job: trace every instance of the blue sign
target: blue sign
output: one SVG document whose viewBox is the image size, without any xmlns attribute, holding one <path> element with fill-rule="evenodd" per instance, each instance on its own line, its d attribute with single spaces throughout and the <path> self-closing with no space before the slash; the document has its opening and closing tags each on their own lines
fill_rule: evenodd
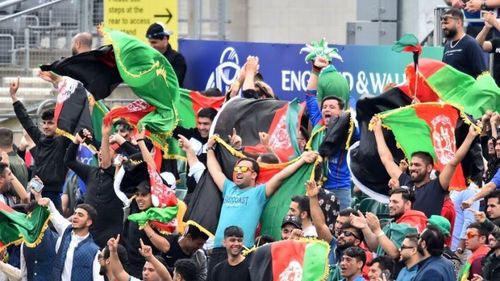
<svg viewBox="0 0 500 281">
<path fill-rule="evenodd" d="M 310 73 L 311 65 L 304 61 L 306 54 L 299 54 L 300 50 L 305 45 L 299 44 L 249 43 L 245 42 L 190 40 L 180 39 L 179 44 L 179 49 L 186 59 L 188 68 L 184 84 L 187 89 L 200 90 L 216 87 L 225 92 L 236 78 L 240 68 L 246 61 L 247 55 L 259 56 L 260 72 L 263 76 L 265 81 L 271 86 L 280 99 L 290 100 L 297 97 L 303 99 Z M 344 62 L 334 59 L 333 64 L 349 83 L 351 91 L 351 99 L 355 101 L 362 97 L 379 95 L 386 84 L 391 82 L 400 83 L 405 81 L 404 70 L 405 66 L 412 62 L 412 53 L 397 53 L 391 50 L 391 46 L 331 45 L 337 49 Z M 431 58 L 441 60 L 443 49 L 439 47 L 425 47 L 421 57 Z"/>
</svg>

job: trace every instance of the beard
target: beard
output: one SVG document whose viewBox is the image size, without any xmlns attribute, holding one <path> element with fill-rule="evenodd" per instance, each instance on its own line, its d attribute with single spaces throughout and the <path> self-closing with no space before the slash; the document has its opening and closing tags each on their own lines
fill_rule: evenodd
<svg viewBox="0 0 500 281">
<path fill-rule="evenodd" d="M 457 33 L 457 30 L 455 29 L 446 29 L 442 31 L 444 32 L 443 33 L 445 37 L 445 38 L 450 39 L 454 38 Z"/>
</svg>

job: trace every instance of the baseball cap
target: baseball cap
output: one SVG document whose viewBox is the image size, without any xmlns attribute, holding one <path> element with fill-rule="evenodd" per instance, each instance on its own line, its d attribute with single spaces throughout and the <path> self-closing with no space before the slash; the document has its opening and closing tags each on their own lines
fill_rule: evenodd
<svg viewBox="0 0 500 281">
<path fill-rule="evenodd" d="M 157 22 L 150 25 L 146 33 L 146 37 L 149 39 L 163 39 L 165 36 L 168 37 L 171 35 L 171 34 L 172 33 L 165 29 L 164 25 L 160 22 Z"/>
<path fill-rule="evenodd" d="M 285 226 L 287 224 L 291 224 L 295 226 L 297 228 L 301 229 L 302 227 L 301 222 L 298 217 L 291 215 L 287 215 L 283 220 L 281 227 Z"/>
<path fill-rule="evenodd" d="M 428 225 L 433 225 L 437 227 L 438 227 L 445 237 L 450 236 L 451 225 L 449 221 L 445 217 L 437 215 L 432 215 L 428 220 Z"/>
</svg>

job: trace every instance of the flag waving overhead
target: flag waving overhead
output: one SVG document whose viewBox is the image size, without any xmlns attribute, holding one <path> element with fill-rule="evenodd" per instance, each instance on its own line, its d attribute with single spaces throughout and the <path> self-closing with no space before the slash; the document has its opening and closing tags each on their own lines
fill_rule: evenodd
<svg viewBox="0 0 500 281">
<path fill-rule="evenodd" d="M 304 239 L 306 240 L 286 240 L 270 243 L 258 248 L 253 255 L 251 263 L 249 268 L 251 280 L 262 280 L 279 281 L 283 280 L 292 281 L 318 281 L 326 279 L 328 272 L 328 263 L 327 259 L 330 248 L 328 244 L 322 241 Z"/>
<path fill-rule="evenodd" d="M 436 170 L 442 171 L 447 164 L 451 161 L 458 147 L 455 135 L 455 130 L 457 126 L 457 122 L 460 118 L 465 122 L 474 126 L 470 120 L 458 109 L 450 104 L 438 103 L 420 103 L 411 105 L 405 107 L 384 112 L 380 116 L 383 126 L 392 130 L 396 140 L 403 150 L 407 159 L 411 159 L 411 155 L 415 152 L 420 151 L 428 152 L 434 159 Z M 450 190 L 461 190 L 465 189 L 467 185 L 461 165 L 459 163 L 450 182 Z"/>
<path fill-rule="evenodd" d="M 424 102 L 442 101 L 453 104 L 461 105 L 465 113 L 472 115 L 476 119 L 481 117 L 487 110 L 496 111 L 500 111 L 500 89 L 496 84 L 492 76 L 488 73 L 482 74 L 475 79 L 469 75 L 459 71 L 452 67 L 440 61 L 429 59 L 421 59 L 419 64 L 418 73 L 415 73 L 415 69 L 412 65 L 408 65 L 405 71 L 407 78 L 408 84 L 402 88 L 407 95 L 412 96 L 416 89 L 416 96 L 419 101 Z"/>
<path fill-rule="evenodd" d="M 43 65 L 39 67 L 43 71 L 51 71 L 59 75 L 70 77 L 83 83 L 84 87 L 93 95 L 96 100 L 104 99 L 109 96 L 118 85 L 123 82 L 117 69 L 112 45 L 106 45 L 94 50 L 58 60 L 49 65 Z"/>
<path fill-rule="evenodd" d="M 0 201 L 0 251 L 12 244 L 18 245 L 22 242 L 25 242 L 27 246 L 36 246 L 41 240 L 46 229 L 50 213 L 46 207 L 37 206 L 29 215 L 17 212 L 5 204 Z"/>
<path fill-rule="evenodd" d="M 105 30 L 105 36 L 111 40 L 115 54 L 116 65 L 123 80 L 134 92 L 137 96 L 147 102 L 149 105 L 154 106 L 154 110 L 143 117 L 139 122 L 139 127 L 145 126 L 150 132 L 158 138 L 164 138 L 169 136 L 177 124 L 178 118 L 174 105 L 179 100 L 179 88 L 177 78 L 172 67 L 165 57 L 159 52 L 143 42 L 134 37 L 119 31 Z"/>
<path fill-rule="evenodd" d="M 260 144 L 259 132 L 265 132 L 269 134 L 270 144 L 277 156 L 284 162 L 288 161 L 300 155 L 300 151 L 297 142 L 297 136 L 299 129 L 304 107 L 295 100 L 290 102 L 268 99 L 252 99 L 234 98 L 224 105 L 221 112 L 217 116 L 214 127 L 214 133 L 218 134 L 224 138 L 232 133 L 233 127 L 241 137 L 245 152 L 252 154 L 258 154 L 267 152 L 265 148 Z"/>
<path fill-rule="evenodd" d="M 210 108 L 219 109 L 224 102 L 225 98 L 224 96 L 216 97 L 208 97 L 203 95 L 199 92 L 186 89 L 180 89 L 180 99 L 175 105 L 179 115 L 179 126 L 186 128 L 192 128 L 196 127 L 196 121 L 197 113 L 203 108 Z"/>
</svg>

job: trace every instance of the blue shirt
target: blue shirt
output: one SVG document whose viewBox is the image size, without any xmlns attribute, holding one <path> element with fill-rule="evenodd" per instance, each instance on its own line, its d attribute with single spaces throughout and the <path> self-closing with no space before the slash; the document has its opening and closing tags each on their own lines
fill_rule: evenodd
<svg viewBox="0 0 500 281">
<path fill-rule="evenodd" d="M 400 272 L 397 277 L 396 281 L 413 281 L 417 273 L 418 268 L 418 264 L 417 264 L 410 268 L 404 267 Z"/>
<path fill-rule="evenodd" d="M 500 170 L 499 168 L 491 180 L 491 182 L 495 184 L 496 188 L 496 189 L 500 189 Z"/>
<path fill-rule="evenodd" d="M 264 183 L 255 187 L 240 188 L 233 182 L 228 179 L 224 181 L 223 200 L 220 217 L 215 236 L 214 247 L 221 247 L 224 236 L 224 230 L 230 226 L 238 226 L 243 229 L 244 237 L 244 244 L 248 249 L 254 245 L 254 238 L 256 229 L 259 222 L 260 216 L 267 201 Z"/>
<path fill-rule="evenodd" d="M 347 163 L 347 150 L 340 150 L 333 156 L 329 157 L 328 162 L 328 170 L 327 179 L 323 185 L 325 189 L 338 189 L 342 188 L 347 189 L 351 187 L 351 175 Z M 309 90 L 309 91 L 306 95 L 306 105 L 310 120 L 313 126 L 313 127 L 322 121 L 322 117 L 321 110 L 318 105 L 318 101 L 316 95 L 316 91 Z M 353 133 L 352 140 L 354 142 L 359 140 L 359 131 L 357 127 L 356 127 Z"/>
<path fill-rule="evenodd" d="M 355 278 L 351 281 L 365 281 L 364 276 L 363 278 L 362 274 L 359 275 Z M 342 281 L 346 281 L 348 280 L 344 278 L 343 280 L 342 278 Z"/>
</svg>

